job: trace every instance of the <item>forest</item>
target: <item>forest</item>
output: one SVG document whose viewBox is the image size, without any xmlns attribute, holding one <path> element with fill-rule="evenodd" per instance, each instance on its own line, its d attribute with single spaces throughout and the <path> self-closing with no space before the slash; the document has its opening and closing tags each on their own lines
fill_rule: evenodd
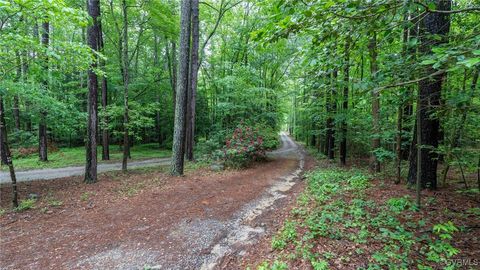
<svg viewBox="0 0 480 270">
<path fill-rule="evenodd" d="M 480 0 L 29 0 L 0 0 L 0 154 L 1 158 L 0 199 L 0 269 L 428 269 L 475 269 L 480 263 L 478 230 L 480 226 Z M 14 242 L 36 254 L 26 260 L 15 254 Z M 45 235 L 54 237 L 42 253 Z M 74 221 L 84 224 L 70 234 Z M 57 222 L 59 230 L 53 231 L 48 222 Z M 100 237 L 97 226 L 109 232 Z M 81 243 L 80 238 L 98 239 Z"/>
</svg>

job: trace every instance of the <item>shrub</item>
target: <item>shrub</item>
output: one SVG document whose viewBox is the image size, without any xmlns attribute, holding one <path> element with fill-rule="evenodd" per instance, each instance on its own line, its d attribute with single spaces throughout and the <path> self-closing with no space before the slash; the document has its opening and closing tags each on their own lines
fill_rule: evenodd
<svg viewBox="0 0 480 270">
<path fill-rule="evenodd" d="M 9 140 L 12 140 L 12 145 L 11 143 L 12 148 L 35 148 L 38 143 L 37 139 L 37 135 L 36 133 L 22 130 L 16 130 L 18 131 L 13 131 L 9 136 Z"/>
<path fill-rule="evenodd" d="M 271 127 L 267 125 L 262 124 L 258 124 L 253 128 L 257 130 L 259 135 L 263 138 L 263 145 L 266 150 L 273 150 L 278 148 L 280 144 L 278 131 Z"/>
<path fill-rule="evenodd" d="M 225 146 L 220 150 L 216 152 L 217 158 L 223 161 L 227 167 L 240 168 L 248 166 L 254 161 L 263 160 L 265 157 L 265 151 L 264 140 L 257 129 L 254 129 L 241 123 L 234 131 L 232 135 L 228 136 L 225 142 Z"/>
</svg>

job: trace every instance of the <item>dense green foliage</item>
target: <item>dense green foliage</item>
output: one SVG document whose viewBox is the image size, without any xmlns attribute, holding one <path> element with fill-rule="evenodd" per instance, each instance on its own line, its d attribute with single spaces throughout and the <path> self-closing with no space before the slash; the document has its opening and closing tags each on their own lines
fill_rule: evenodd
<svg viewBox="0 0 480 270">
<path fill-rule="evenodd" d="M 87 70 L 93 57 L 85 41 L 88 18 L 83 5 L 73 1 L 1 1 L 0 6 L 1 17 L 6 19 L 1 28 L 2 71 L 0 88 L 5 96 L 7 115 L 7 126 L 13 148 L 24 147 L 34 147 L 37 143 L 37 126 L 40 109 L 47 109 L 49 143 L 61 146 L 78 146 L 83 144 L 86 125 Z M 285 90 L 282 81 L 290 51 L 285 45 L 270 45 L 264 48 L 249 44 L 251 30 L 259 27 L 260 21 L 252 13 L 256 12 L 253 3 L 237 3 L 230 1 L 214 2 L 201 6 L 201 18 L 205 26 L 201 30 L 201 65 L 197 98 L 197 138 L 210 137 L 232 129 L 245 120 L 264 124 L 275 133 L 280 130 L 283 119 L 282 95 Z M 155 1 L 129 0 L 129 65 L 130 73 L 129 100 L 130 120 L 128 127 L 135 144 L 159 141 L 161 147 L 170 148 L 173 126 L 173 79 L 177 53 L 173 52 L 178 36 L 178 3 L 174 1 Z M 106 63 L 105 70 L 97 69 L 97 74 L 106 76 L 108 84 L 108 108 L 104 113 L 100 108 L 100 128 L 109 127 L 112 145 L 122 142 L 123 112 L 121 60 L 119 49 L 122 34 L 119 28 L 122 24 L 121 5 L 116 1 L 101 1 L 102 20 L 105 48 L 99 53 Z M 41 25 L 45 21 L 50 21 L 51 45 L 45 49 L 40 42 Z M 18 106 L 20 128 L 16 127 L 15 116 L 10 113 Z M 48 73 L 42 71 L 45 56 L 49 56 Z M 105 112 L 109 119 L 107 127 L 103 122 Z M 43 83 L 48 80 L 48 87 Z"/>
<path fill-rule="evenodd" d="M 289 70 L 288 90 L 290 99 L 289 127 L 296 138 L 316 147 L 327 155 L 329 151 L 328 133 L 333 133 L 333 152 L 342 154 L 341 144 L 345 137 L 349 156 L 364 156 L 370 153 L 381 162 L 394 161 L 397 157 L 397 140 L 401 134 L 401 159 L 407 159 L 414 134 L 418 83 L 424 81 L 433 81 L 435 74 L 448 73 L 442 84 L 440 106 L 433 107 L 431 118 L 438 118 L 440 123 L 439 147 L 433 146 L 432 151 L 443 156 L 446 165 L 472 172 L 478 168 L 479 152 L 479 105 L 478 76 L 480 60 L 480 38 L 478 26 L 480 1 L 454 1 L 450 11 L 440 11 L 439 1 L 366 1 L 348 0 L 340 1 L 322 0 L 318 1 L 268 0 L 259 4 L 265 19 L 264 26 L 252 33 L 253 39 L 263 44 L 288 41 L 295 49 L 293 65 Z M 450 30 L 446 38 L 439 35 L 430 35 L 424 31 L 426 17 L 436 14 L 449 14 Z M 379 146 L 374 145 L 375 138 L 379 140 Z M 379 108 L 374 108 L 377 99 Z M 439 39 L 449 41 L 440 43 Z"/>
<path fill-rule="evenodd" d="M 418 27 L 427 15 L 436 11 L 435 1 L 418 2 L 386 0 L 373 3 L 353 0 L 337 1 L 311 1 L 271 0 L 258 2 L 227 0 L 201 4 L 200 63 L 196 111 L 196 140 L 224 144 L 226 135 L 241 122 L 260 123 L 275 135 L 286 123 L 296 138 L 315 146 L 324 152 L 337 151 L 344 141 L 347 156 L 372 154 L 380 162 L 395 160 L 397 140 L 400 134 L 403 159 L 407 157 L 414 133 L 417 81 L 430 77 L 432 72 L 449 72 L 442 88 L 441 105 L 434 113 L 441 123 L 440 145 L 432 150 L 443 155 L 446 163 L 472 173 L 478 166 L 478 100 L 478 85 L 474 82 L 480 62 L 480 43 L 477 26 L 478 14 L 475 1 L 456 1 L 452 9 L 450 31 L 447 43 L 440 43 L 427 52 L 421 48 L 427 37 Z M 34 148 L 37 143 L 37 127 L 41 111 L 47 111 L 48 132 L 50 144 L 64 146 L 83 145 L 86 125 L 87 70 L 97 54 L 106 66 L 97 68 L 96 73 L 108 79 L 108 107 L 99 114 L 100 129 L 108 128 L 112 144 L 122 143 L 124 119 L 122 48 L 122 4 L 116 1 L 101 1 L 104 48 L 94 54 L 85 43 L 86 28 L 90 23 L 84 6 L 74 1 L 22 1 L 1 1 L 2 26 L 0 31 L 2 52 L 0 88 L 5 98 L 8 133 L 13 147 Z M 179 25 L 179 4 L 175 1 L 128 0 L 128 26 L 129 116 L 128 128 L 133 144 L 158 142 L 160 147 L 169 148 L 172 142 L 174 90 L 176 83 Z M 50 45 L 46 47 L 41 44 L 42 22 L 50 22 Z M 371 109 L 378 99 L 378 121 Z M 329 151 L 329 135 L 334 139 Z M 277 144 L 273 142 L 265 148 L 273 148 Z M 380 145 L 371 144 L 377 138 Z M 373 59 L 378 67 L 373 69 Z"/>
</svg>

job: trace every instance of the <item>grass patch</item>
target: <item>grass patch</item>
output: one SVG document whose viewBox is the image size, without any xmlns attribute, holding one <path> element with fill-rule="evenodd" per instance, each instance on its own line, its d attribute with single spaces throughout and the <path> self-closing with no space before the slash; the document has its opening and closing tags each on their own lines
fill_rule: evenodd
<svg viewBox="0 0 480 270">
<path fill-rule="evenodd" d="M 59 200 L 58 200 L 51 198 L 50 200 L 49 198 L 47 202 L 49 206 L 55 207 L 59 207 L 63 205 L 63 201 Z"/>
<path fill-rule="evenodd" d="M 126 181 L 122 181 L 122 183 L 121 187 L 118 188 L 117 191 L 122 197 L 132 197 L 136 195 L 147 186 L 145 182 L 139 182 L 133 183 Z"/>
<path fill-rule="evenodd" d="M 86 192 L 82 193 L 80 197 L 81 201 L 87 201 L 89 200 L 91 196 L 95 195 L 95 193 L 91 192 Z"/>
<path fill-rule="evenodd" d="M 39 162 L 37 153 L 21 158 L 14 158 L 15 168 L 23 170 L 30 169 L 57 168 L 72 166 L 79 166 L 85 164 L 85 147 L 76 147 L 74 148 L 62 148 L 58 151 L 49 153 L 48 157 L 49 161 L 47 162 Z M 138 145 L 131 148 L 131 154 L 132 160 L 138 160 L 160 158 L 170 157 L 172 151 L 158 148 L 158 144 L 145 144 L 143 145 Z M 110 156 L 111 160 L 107 162 L 117 162 L 121 161 L 123 153 L 118 146 L 111 146 L 110 151 Z M 98 155 L 98 160 L 100 164 L 105 162 L 101 160 L 101 147 L 99 147 L 97 151 Z M 2 166 L 2 170 L 6 170 L 6 166 Z"/>
<path fill-rule="evenodd" d="M 20 201 L 19 205 L 14 210 L 17 212 L 22 212 L 31 209 L 35 208 L 36 200 L 34 199 L 27 199 Z"/>
<path fill-rule="evenodd" d="M 460 252 L 450 244 L 455 234 L 459 230 L 453 222 L 447 221 L 436 224 L 430 223 L 426 215 L 420 218 L 413 202 L 409 196 L 388 198 L 385 202 L 368 199 L 367 192 L 371 187 L 371 176 L 363 170 L 344 170 L 336 168 L 323 169 L 307 173 L 307 188 L 297 201 L 297 206 L 291 211 L 291 218 L 286 220 L 281 230 L 273 237 L 271 245 L 275 255 L 272 260 L 262 262 L 256 269 L 282 269 L 286 265 L 303 265 L 307 263 L 314 269 L 327 269 L 341 265 L 356 265 L 357 269 L 438 269 L 455 269 L 451 258 Z"/>
</svg>

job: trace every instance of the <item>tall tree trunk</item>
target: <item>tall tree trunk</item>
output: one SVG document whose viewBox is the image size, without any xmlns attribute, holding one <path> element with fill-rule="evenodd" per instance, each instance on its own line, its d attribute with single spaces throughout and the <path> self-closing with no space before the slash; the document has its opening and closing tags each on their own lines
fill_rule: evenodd
<svg viewBox="0 0 480 270">
<path fill-rule="evenodd" d="M 415 85 L 407 85 L 406 88 L 406 92 L 405 103 L 403 109 L 403 120 L 411 119 L 414 114 L 413 105 L 414 100 Z M 409 160 L 410 150 L 409 141 L 408 137 L 403 135 L 402 140 L 401 156 L 402 160 Z M 411 22 L 414 23 L 414 26 L 408 29 L 408 42 L 414 38 L 418 39 L 418 31 L 419 25 L 418 18 Z M 417 46 L 411 46 L 406 49 L 408 55 L 415 61 L 417 57 Z M 412 130 L 412 126 L 404 124 L 402 124 L 402 134 L 411 134 Z M 410 80 L 415 79 L 412 73 Z M 409 16 L 412 17 L 413 13 Z"/>
<path fill-rule="evenodd" d="M 375 90 L 372 90 L 372 107 L 373 129 L 372 148 L 371 167 L 374 172 L 380 172 L 380 163 L 374 151 L 380 148 L 380 101 L 379 92 Z M 369 41 L 370 66 L 372 82 L 373 80 L 375 82 L 378 70 L 377 57 L 378 54 L 377 49 L 377 37 L 375 32 L 372 32 L 372 36 Z"/>
<path fill-rule="evenodd" d="M 190 72 L 189 98 L 188 102 L 189 110 L 187 124 L 187 134 L 186 155 L 187 159 L 191 161 L 194 159 L 195 130 L 196 108 L 196 97 L 198 81 L 199 55 L 199 0 L 192 0 L 192 12 L 191 16 L 192 24 L 192 42 Z"/>
<path fill-rule="evenodd" d="M 342 134 L 342 139 L 340 145 L 340 160 L 342 165 L 346 165 L 347 147 L 347 121 L 348 109 L 349 89 L 349 85 L 350 63 L 350 37 L 347 37 L 346 43 L 345 43 L 344 75 L 343 99 L 342 109 L 343 113 L 343 118 L 341 126 Z"/>
<path fill-rule="evenodd" d="M 327 106 L 328 114 L 326 126 L 327 128 L 326 144 L 327 143 L 326 150 L 327 148 L 327 155 L 329 159 L 335 159 L 335 129 L 334 116 L 336 112 L 337 108 L 337 88 L 336 90 L 337 84 L 338 72 L 335 68 L 332 75 L 330 89 L 331 89 L 330 94 L 330 99 L 326 102 L 328 102 Z"/>
<path fill-rule="evenodd" d="M 414 146 L 412 145 L 411 153 L 415 153 L 416 162 L 417 166 L 415 167 L 416 175 L 414 180 L 416 184 L 416 204 L 418 209 L 422 208 L 421 207 L 421 198 L 422 182 L 422 178 L 421 173 L 423 165 L 421 161 L 423 156 L 422 149 L 422 140 L 421 117 L 421 96 L 419 92 L 417 96 L 416 120 L 415 130 L 416 130 L 415 134 L 416 140 L 415 138 L 416 145 Z M 412 169 L 412 167 L 409 168 Z"/>
<path fill-rule="evenodd" d="M 7 132 L 5 118 L 4 104 L 3 100 L 3 96 L 0 95 L 0 142 L 2 151 L 1 152 L 1 159 L 2 163 L 8 165 L 12 184 L 12 199 L 13 207 L 18 207 L 18 197 L 16 177 L 10 150 L 8 143 L 7 136 Z"/>
<path fill-rule="evenodd" d="M 29 55 L 32 59 L 36 59 L 38 55 L 38 53 L 34 50 L 30 50 L 32 51 L 27 51 L 25 52 L 24 71 L 24 76 L 28 75 L 27 74 L 27 66 L 28 68 L 27 61 Z M 37 21 L 34 21 L 33 26 L 32 35 L 34 40 L 38 41 L 40 40 L 39 35 L 39 29 Z M 29 115 L 27 115 L 25 121 L 25 130 L 32 132 L 33 131 L 32 122 L 32 117 Z M 28 111 L 31 107 L 31 105 L 30 101 L 26 100 L 25 103 L 25 110 Z"/>
<path fill-rule="evenodd" d="M 453 132 L 451 143 L 447 151 L 445 161 L 446 163 L 442 171 L 441 175 L 442 179 L 441 184 L 445 187 L 447 175 L 450 168 L 450 164 L 449 163 L 452 158 L 453 152 L 460 144 L 460 141 L 467 118 L 468 109 L 467 109 L 470 105 L 474 96 L 475 91 L 478 83 L 480 69 L 475 69 L 473 73 L 472 84 L 471 82 L 469 97 L 469 104 L 463 108 L 462 115 L 459 123 L 456 128 Z"/>
<path fill-rule="evenodd" d="M 166 49 L 167 61 L 170 78 L 170 81 L 172 89 L 173 103 L 174 112 L 175 114 L 176 102 L 177 80 L 177 53 L 176 42 L 173 41 L 169 44 L 171 44 L 171 53 L 169 50 L 169 46 L 167 43 Z"/>
<path fill-rule="evenodd" d="M 421 172 L 421 188 L 427 187 L 433 189 L 437 189 L 437 174 L 438 156 L 435 151 L 439 144 L 440 128 L 440 122 L 438 116 L 435 115 L 436 108 L 440 106 L 441 91 L 444 74 L 439 74 L 430 79 L 419 82 L 419 94 L 420 104 L 418 121 L 417 125 L 421 127 L 421 152 L 420 164 Z M 448 35 L 450 27 L 450 18 L 448 13 L 428 13 L 422 22 L 421 33 L 422 41 L 421 52 L 424 54 L 430 54 L 433 46 L 448 42 Z M 413 185 L 417 177 L 417 154 L 410 155 L 410 165 L 408 181 Z M 443 10 L 447 11 L 451 10 L 451 0 L 435 0 L 437 10 Z M 428 66 L 426 69 L 427 74 L 431 74 L 435 72 L 432 66 Z M 441 39 L 437 39 L 433 35 L 441 36 Z"/>
<path fill-rule="evenodd" d="M 101 89 L 101 102 L 103 115 L 102 124 L 102 160 L 110 160 L 109 149 L 109 134 L 108 123 L 109 121 L 107 113 L 108 99 L 108 83 L 106 75 L 102 76 Z M 103 30 L 101 20 L 99 20 L 98 23 L 99 27 L 98 28 L 98 43 L 99 45 L 98 50 L 104 54 L 104 47 Z M 100 68 L 104 73 L 106 70 L 105 66 L 106 64 L 104 58 L 99 60 Z"/>
<path fill-rule="evenodd" d="M 403 104 L 400 104 L 397 113 L 397 126 L 396 147 L 396 178 L 395 183 L 398 184 L 401 182 L 401 172 L 402 152 L 402 141 L 403 121 Z"/>
<path fill-rule="evenodd" d="M 479 154 L 477 165 L 477 184 L 478 190 L 480 193 L 480 156 Z"/>
<path fill-rule="evenodd" d="M 162 142 L 161 126 L 160 109 L 160 105 L 156 111 L 156 131 L 157 141 L 160 147 L 162 146 L 163 140 Z M 160 68 L 160 64 L 158 52 L 159 48 L 158 49 L 159 41 L 158 35 L 154 34 L 154 67 L 161 69 Z M 157 91 L 156 96 L 156 101 L 158 105 L 160 104 L 160 93 L 161 92 Z M 160 80 L 160 73 L 156 71 L 155 77 L 157 81 Z M 169 73 L 171 74 L 170 70 Z"/>
<path fill-rule="evenodd" d="M 39 161 L 48 161 L 47 151 L 47 124 L 46 120 L 47 116 L 46 108 L 41 108 L 40 113 L 40 117 L 38 130 L 39 134 Z M 50 26 L 48 21 L 42 24 L 42 36 L 41 41 L 44 47 L 48 50 L 49 42 Z M 46 91 L 48 87 L 49 60 L 48 56 L 45 56 L 44 61 L 44 65 L 43 72 L 44 70 L 44 75 L 43 81 L 44 91 Z"/>
<path fill-rule="evenodd" d="M 15 94 L 13 98 L 13 113 L 15 128 L 18 132 L 20 129 L 20 117 L 19 102 L 19 98 L 17 94 Z M 17 64 L 17 68 L 16 81 L 19 83 L 23 82 L 23 66 L 21 56 L 19 52 L 17 50 L 16 54 Z"/>
<path fill-rule="evenodd" d="M 403 137 L 404 129 L 404 117 L 406 112 L 406 108 L 412 105 L 410 98 L 412 93 L 411 86 L 407 86 L 407 87 L 400 89 L 399 99 L 399 103 L 397 111 L 397 115 L 396 146 L 395 150 L 396 152 L 396 178 L 394 182 L 395 184 L 399 184 L 401 181 L 401 166 L 403 158 L 404 152 L 405 152 L 402 146 L 404 141 L 404 135 Z M 411 51 L 408 44 L 410 40 L 410 31 L 408 26 L 406 25 L 403 30 L 403 37 L 402 41 L 403 45 L 402 51 L 402 55 L 405 59 Z M 410 16 L 409 14 L 405 15 L 405 20 L 409 20 Z"/>
<path fill-rule="evenodd" d="M 94 71 L 97 68 L 98 58 L 94 55 L 94 59 L 88 71 L 88 104 L 87 108 L 88 112 L 87 133 L 86 144 L 86 162 L 84 182 L 89 183 L 93 183 L 97 181 L 97 133 L 98 111 L 98 78 Z M 100 5 L 99 0 L 88 0 L 87 5 L 88 14 L 93 19 L 93 24 L 89 26 L 87 31 L 88 39 L 88 44 L 94 54 L 99 50 L 99 34 L 100 32 L 99 27 Z"/>
<path fill-rule="evenodd" d="M 184 153 L 185 149 L 184 145 L 185 141 L 186 126 L 185 124 L 187 101 L 187 97 L 189 81 L 190 34 L 191 32 L 191 0 L 182 0 L 181 6 L 181 20 L 180 43 L 179 71 L 178 78 L 179 78 L 178 87 L 176 93 L 175 116 L 172 152 L 172 167 L 171 171 L 172 175 L 183 175 L 184 169 Z"/>
<path fill-rule="evenodd" d="M 326 91 L 325 105 L 327 116 L 325 126 L 326 128 L 325 135 L 324 152 L 323 152 L 325 156 L 328 156 L 329 154 L 330 139 L 332 136 L 331 132 L 332 132 L 333 127 L 332 106 L 332 100 L 333 98 L 331 94 L 331 90 L 330 92 Z M 326 76 L 325 81 L 327 82 L 328 78 Z M 331 83 L 331 78 L 330 81 Z"/>
<path fill-rule="evenodd" d="M 123 27 L 123 32 L 122 61 L 123 76 L 124 92 L 124 106 L 123 129 L 124 136 L 123 141 L 123 149 L 122 170 L 125 171 L 127 170 L 127 164 L 130 152 L 129 133 L 128 127 L 129 123 L 129 107 L 128 103 L 129 97 L 128 91 L 129 83 L 129 66 L 128 43 L 128 8 L 126 0 L 122 0 Z"/>
</svg>

